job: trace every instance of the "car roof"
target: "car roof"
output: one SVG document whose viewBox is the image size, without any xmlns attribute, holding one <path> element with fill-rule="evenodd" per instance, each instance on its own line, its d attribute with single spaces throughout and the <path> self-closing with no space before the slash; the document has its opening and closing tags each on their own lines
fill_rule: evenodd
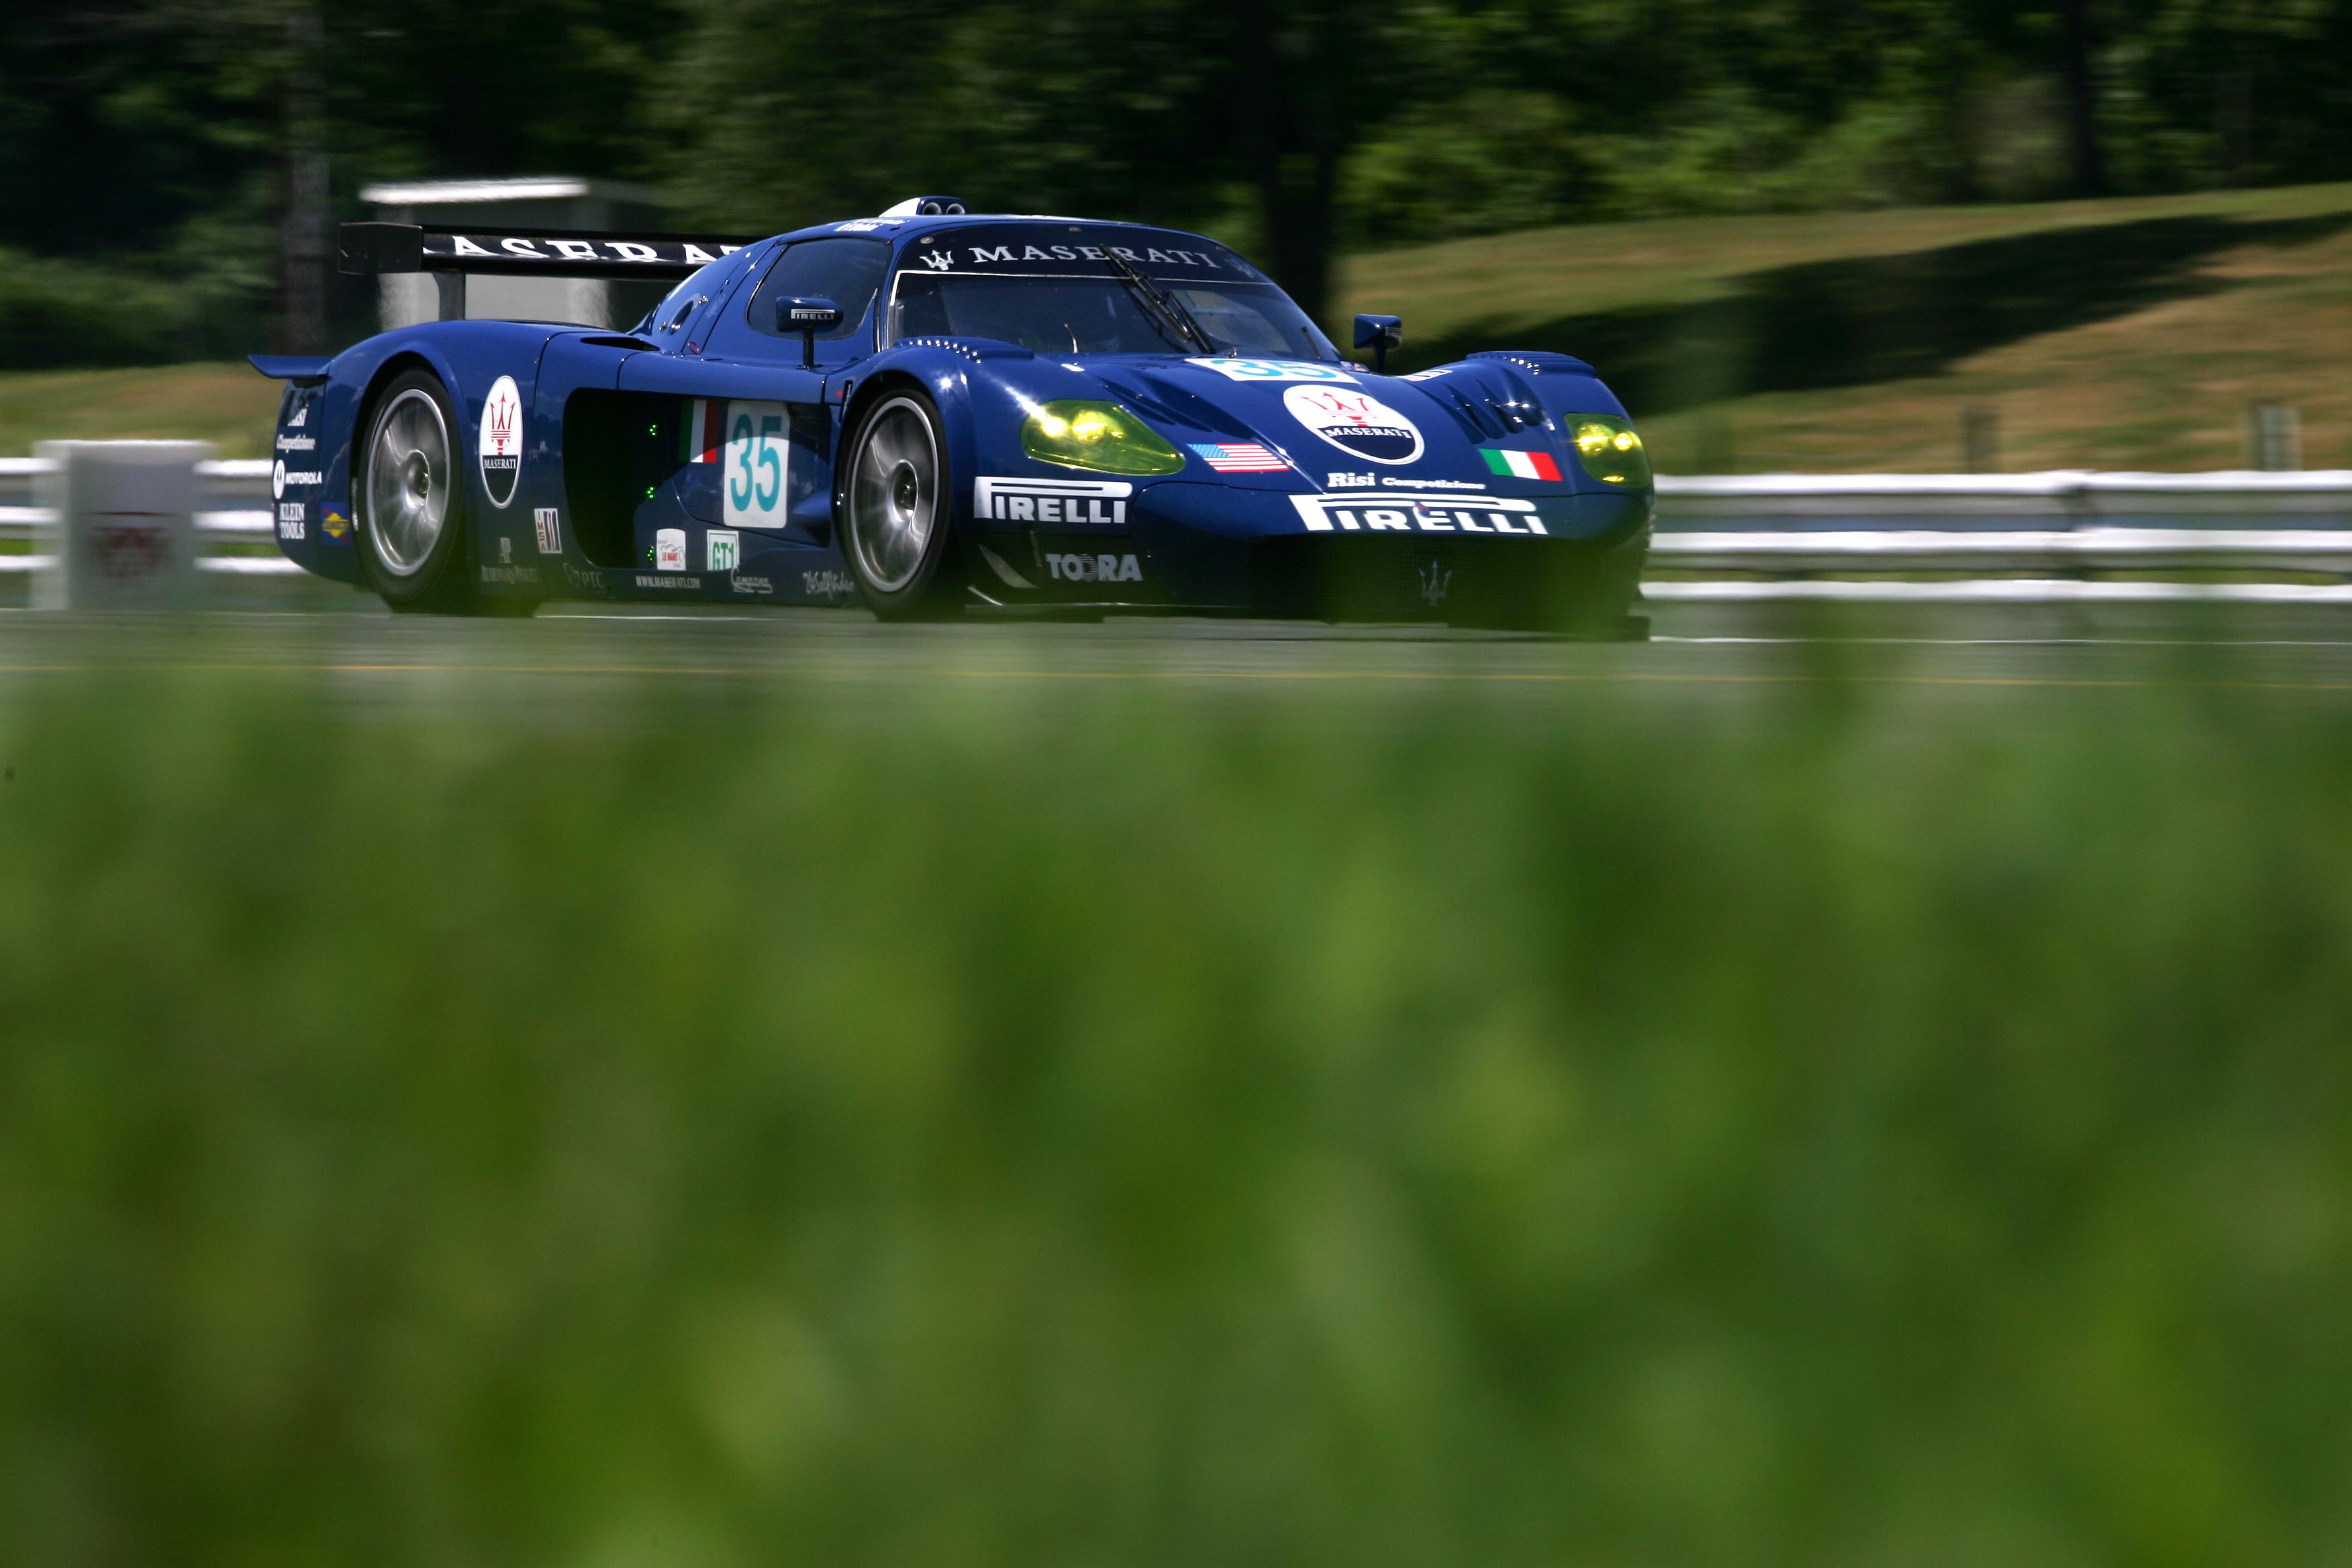
<svg viewBox="0 0 2352 1568">
<path fill-rule="evenodd" d="M 774 237 L 782 241 L 792 242 L 842 234 L 861 234 L 887 240 L 907 240 L 929 235 L 982 226 L 1026 226 L 1064 228 L 1075 226 L 1111 227 L 1178 237 L 1228 250 L 1233 248 L 1210 237 L 1158 225 L 1124 220 L 1055 215 L 970 213 L 958 215 L 913 217 L 881 216 L 832 221 Z"/>
</svg>

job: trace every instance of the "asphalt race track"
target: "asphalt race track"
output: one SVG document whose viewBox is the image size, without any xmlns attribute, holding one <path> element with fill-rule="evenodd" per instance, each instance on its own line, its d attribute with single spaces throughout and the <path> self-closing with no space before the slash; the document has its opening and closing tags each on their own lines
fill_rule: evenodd
<svg viewBox="0 0 2352 1568">
<path fill-rule="evenodd" d="M 984 623 L 886 626 L 860 612 L 659 613 L 557 605 L 525 621 L 401 617 L 355 605 L 352 609 L 214 611 L 177 617 L 0 610 L 0 689 L 101 668 L 314 675 L 358 701 L 421 697 L 446 708 L 597 712 L 597 696 L 625 687 L 691 706 L 700 695 L 770 687 L 839 697 L 887 715 L 901 696 L 959 692 L 1157 692 L 1178 700 L 1242 702 L 1284 693 L 1338 709 L 1471 698 L 1548 711 L 1604 691 L 1672 709 L 1688 701 L 1752 703 L 1834 682 L 1856 683 L 1932 700 L 2024 703 L 2083 693 L 2177 686 L 2219 688 L 2256 699 L 2331 702 L 2352 700 L 2352 611 L 2157 606 L 2055 609 L 1994 605 L 1868 613 L 1815 606 L 1660 606 L 1650 644 L 1601 644 L 1422 626 L 1348 627 L 1260 622 L 1116 618 L 1097 624 Z"/>
</svg>

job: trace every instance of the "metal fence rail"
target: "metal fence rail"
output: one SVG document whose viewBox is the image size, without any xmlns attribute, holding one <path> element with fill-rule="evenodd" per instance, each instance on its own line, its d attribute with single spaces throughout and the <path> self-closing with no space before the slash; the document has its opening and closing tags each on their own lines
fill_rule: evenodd
<svg viewBox="0 0 2352 1568">
<path fill-rule="evenodd" d="M 1645 592 L 1656 599 L 1878 598 L 1914 600 L 2224 598 L 2352 604 L 2352 470 L 2176 474 L 2067 471 L 2017 475 L 1780 475 L 1659 478 L 1659 523 Z M 197 470 L 207 499 L 219 506 L 196 516 L 204 570 L 244 575 L 300 575 L 300 569 L 277 554 L 235 549 L 274 538 L 268 460 L 205 462 Z M 44 459 L 0 458 L 0 542 L 38 542 L 48 521 L 33 496 Z M 49 564 L 49 556 L 0 552 L 0 573 L 31 572 Z M 2197 575 L 2285 581 L 2179 582 Z"/>
<path fill-rule="evenodd" d="M 221 508 L 199 512 L 194 520 L 200 542 L 207 546 L 273 541 L 275 523 L 270 505 L 271 462 L 266 460 L 232 460 L 200 463 L 197 472 L 206 499 Z M 0 542 L 40 542 L 51 519 L 37 503 L 35 486 L 53 466 L 39 458 L 0 458 Z M 241 575 L 302 575 L 299 566 L 279 555 L 205 553 L 198 558 L 199 569 Z M 42 554 L 0 552 L 0 573 L 26 573 L 47 568 L 52 558 Z"/>
</svg>

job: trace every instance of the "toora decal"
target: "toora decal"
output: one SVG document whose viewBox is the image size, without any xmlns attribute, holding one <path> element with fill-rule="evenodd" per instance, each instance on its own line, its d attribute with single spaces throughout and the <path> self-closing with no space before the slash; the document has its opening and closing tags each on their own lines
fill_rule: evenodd
<svg viewBox="0 0 2352 1568">
<path fill-rule="evenodd" d="M 1292 385 L 1284 395 L 1285 406 L 1294 417 L 1320 438 L 1360 459 L 1388 465 L 1410 464 L 1421 458 L 1425 448 L 1421 433 L 1407 416 L 1363 393 L 1318 385 Z"/>
<path fill-rule="evenodd" d="M 1049 553 L 1045 556 L 1052 578 L 1059 581 L 1090 583 L 1140 582 L 1144 579 L 1136 555 L 1060 553 Z"/>
<path fill-rule="evenodd" d="M 478 459 L 482 479 L 490 502 L 496 508 L 504 509 L 513 500 L 519 483 L 523 436 L 523 412 L 517 384 L 510 376 L 502 375 L 496 381 L 484 403 L 478 439 Z"/>
</svg>

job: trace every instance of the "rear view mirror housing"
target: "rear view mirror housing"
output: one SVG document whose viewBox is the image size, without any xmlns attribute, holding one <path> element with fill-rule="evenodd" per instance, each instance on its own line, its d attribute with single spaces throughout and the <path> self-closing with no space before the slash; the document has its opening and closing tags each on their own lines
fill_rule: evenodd
<svg viewBox="0 0 2352 1568">
<path fill-rule="evenodd" d="M 804 340 L 803 368 L 814 369 L 815 365 L 814 343 L 818 333 L 831 331 L 841 323 L 844 313 L 839 304 L 826 298 L 783 296 L 775 300 L 777 331 L 781 333 L 799 332 Z"/>
<path fill-rule="evenodd" d="M 1385 361 L 1389 352 L 1401 347 L 1403 339 L 1401 317 L 1390 315 L 1359 314 L 1355 319 L 1353 345 L 1359 349 L 1371 348 L 1375 355 L 1375 373 L 1385 374 Z"/>
</svg>

